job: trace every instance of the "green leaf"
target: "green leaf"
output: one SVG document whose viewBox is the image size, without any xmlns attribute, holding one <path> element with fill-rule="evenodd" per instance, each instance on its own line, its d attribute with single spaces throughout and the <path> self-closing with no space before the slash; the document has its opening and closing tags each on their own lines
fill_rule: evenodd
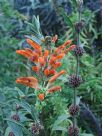
<svg viewBox="0 0 102 136">
<path fill-rule="evenodd" d="M 61 8 L 61 15 L 63 16 L 65 23 L 69 26 L 75 31 L 74 26 L 70 18 L 68 17 L 63 8 Z"/>
<path fill-rule="evenodd" d="M 8 126 L 5 131 L 5 135 L 3 136 L 8 136 L 11 130 L 10 126 L 9 128 Z"/>
<path fill-rule="evenodd" d="M 31 114 L 34 120 L 38 121 L 39 119 L 38 118 L 38 114 L 34 106 L 32 104 L 31 109 Z"/>
<path fill-rule="evenodd" d="M 8 120 L 8 125 L 11 129 L 15 135 L 16 136 L 23 136 L 22 127 L 17 124 L 18 123 L 10 122 Z"/>
<path fill-rule="evenodd" d="M 56 130 L 63 131 L 67 132 L 68 130 L 64 127 L 58 126 L 54 126 L 56 127 L 53 127 L 52 131 Z"/>
<path fill-rule="evenodd" d="M 29 111 L 27 112 L 31 114 L 31 107 L 26 101 L 22 101 L 22 102 L 18 104 L 22 106 L 20 107 L 22 107 L 27 111 Z"/>
</svg>

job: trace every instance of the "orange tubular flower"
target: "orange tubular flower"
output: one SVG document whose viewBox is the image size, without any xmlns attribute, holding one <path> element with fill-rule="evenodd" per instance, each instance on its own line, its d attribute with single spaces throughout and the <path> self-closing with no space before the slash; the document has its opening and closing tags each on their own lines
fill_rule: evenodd
<svg viewBox="0 0 102 136">
<path fill-rule="evenodd" d="M 45 50 L 44 53 L 44 58 L 47 58 L 49 54 L 49 50 Z"/>
<path fill-rule="evenodd" d="M 31 54 L 33 54 L 33 51 L 29 48 L 25 48 L 25 52 L 26 51 Z"/>
<path fill-rule="evenodd" d="M 44 71 L 45 76 L 53 75 L 57 72 L 53 69 L 50 69 L 46 68 Z"/>
<path fill-rule="evenodd" d="M 27 43 L 33 47 L 40 55 L 42 50 L 41 46 L 34 41 L 30 39 L 26 39 Z"/>
<path fill-rule="evenodd" d="M 72 45 L 67 49 L 65 50 L 65 54 L 66 54 L 70 51 L 74 49 L 76 46 L 77 45 Z"/>
<path fill-rule="evenodd" d="M 51 78 L 49 81 L 49 83 L 51 83 L 55 81 L 58 77 L 66 73 L 66 72 L 67 71 L 63 70 L 53 76 Z"/>
<path fill-rule="evenodd" d="M 48 89 L 46 93 L 48 94 L 49 93 L 53 93 L 57 91 L 60 91 L 61 89 L 61 87 L 59 86 L 53 86 L 55 87 L 50 87 L 52 88 Z"/>
<path fill-rule="evenodd" d="M 66 49 L 66 46 L 70 45 L 72 42 L 72 40 L 69 40 L 67 41 L 56 49 L 54 53 L 54 54 L 58 53 L 64 49 L 65 47 Z"/>
<path fill-rule="evenodd" d="M 37 89 L 38 89 L 38 80 L 36 78 L 32 77 L 21 77 L 17 79 L 16 82 L 16 83 L 23 84 L 32 88 Z"/>
<path fill-rule="evenodd" d="M 51 65 L 55 64 L 56 58 L 57 57 L 51 56 L 50 60 L 49 61 L 50 66 Z"/>
<path fill-rule="evenodd" d="M 43 57 L 39 57 L 38 62 L 39 60 L 40 66 L 44 67 L 46 63 Z"/>
<path fill-rule="evenodd" d="M 67 41 L 61 46 L 65 47 L 71 44 L 72 42 L 72 40 L 69 40 Z"/>
<path fill-rule="evenodd" d="M 63 53 L 59 54 L 57 57 L 56 55 L 56 60 L 61 60 L 65 55 L 65 53 Z"/>
<path fill-rule="evenodd" d="M 50 71 L 47 67 L 44 71 L 45 76 L 49 76 L 50 72 L 48 71 Z"/>
<path fill-rule="evenodd" d="M 31 57 L 30 58 L 31 61 L 34 62 L 38 62 L 39 55 L 37 55 L 39 54 L 34 51 Z"/>
<path fill-rule="evenodd" d="M 32 70 L 35 72 L 39 72 L 39 67 L 37 66 L 32 66 Z"/>
<path fill-rule="evenodd" d="M 50 75 L 52 75 L 56 74 L 56 70 L 52 69 L 49 70 Z"/>
<path fill-rule="evenodd" d="M 43 93 L 42 93 L 38 95 L 39 100 L 42 101 L 43 101 L 45 96 L 44 95 Z"/>
<path fill-rule="evenodd" d="M 55 69 L 61 66 L 63 64 L 61 62 L 57 62 L 51 66 Z"/>
<path fill-rule="evenodd" d="M 30 58 L 32 56 L 31 52 L 30 54 L 27 50 L 16 50 L 16 53 L 21 55 L 27 58 Z"/>
</svg>

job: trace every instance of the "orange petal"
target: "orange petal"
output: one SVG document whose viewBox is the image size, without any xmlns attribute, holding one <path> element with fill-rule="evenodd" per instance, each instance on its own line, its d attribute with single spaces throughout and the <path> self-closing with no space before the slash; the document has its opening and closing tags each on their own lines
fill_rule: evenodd
<svg viewBox="0 0 102 136">
<path fill-rule="evenodd" d="M 65 47 L 71 44 L 72 42 L 72 40 L 69 40 L 67 41 L 61 46 Z"/>
<path fill-rule="evenodd" d="M 52 75 L 56 74 L 56 70 L 52 69 L 50 69 L 49 72 L 50 75 Z"/>
<path fill-rule="evenodd" d="M 65 50 L 65 54 L 66 54 L 70 51 L 74 49 L 76 46 L 77 45 L 72 45 L 67 49 Z"/>
<path fill-rule="evenodd" d="M 25 50 L 16 50 L 16 53 L 21 55 L 27 58 L 29 58 L 33 55 L 32 54 Z"/>
<path fill-rule="evenodd" d="M 65 53 L 63 53 L 59 54 L 57 57 L 56 55 L 56 60 L 58 60 L 62 59 L 65 55 Z"/>
<path fill-rule="evenodd" d="M 60 62 L 56 62 L 56 63 L 52 65 L 54 69 L 55 69 L 61 66 L 63 64 Z"/>
<path fill-rule="evenodd" d="M 62 50 L 67 46 L 71 44 L 72 42 L 72 40 L 69 40 L 67 41 L 63 44 L 58 47 L 55 51 L 54 54 L 58 53 Z"/>
<path fill-rule="evenodd" d="M 33 54 L 33 51 L 29 48 L 25 48 L 25 52 L 26 51 L 31 54 Z"/>
<path fill-rule="evenodd" d="M 53 75 L 57 72 L 53 69 L 50 69 L 46 68 L 44 71 L 45 76 Z"/>
<path fill-rule="evenodd" d="M 31 57 L 30 58 L 31 61 L 34 62 L 38 62 L 39 54 L 34 51 Z"/>
<path fill-rule="evenodd" d="M 42 101 L 44 100 L 45 95 L 42 93 L 38 95 L 39 100 Z"/>
<path fill-rule="evenodd" d="M 45 76 L 47 76 L 51 73 L 49 73 L 49 69 L 47 67 L 44 71 Z"/>
<path fill-rule="evenodd" d="M 41 53 L 42 49 L 40 45 L 34 41 L 30 39 L 26 39 L 27 43 L 33 47 L 33 48 Z"/>
<path fill-rule="evenodd" d="M 50 66 L 51 65 L 55 64 L 56 58 L 57 57 L 51 56 L 50 60 L 49 61 Z"/>
<path fill-rule="evenodd" d="M 51 83 L 55 81 L 58 77 L 66 73 L 66 72 L 67 71 L 64 70 L 60 71 L 60 72 L 56 74 L 52 77 L 51 78 L 49 81 L 49 83 Z"/>
<path fill-rule="evenodd" d="M 44 53 L 44 58 L 47 58 L 49 54 L 49 50 L 45 50 Z"/>
<path fill-rule="evenodd" d="M 46 63 L 44 58 L 43 57 L 39 57 L 39 59 L 38 60 L 41 66 L 45 66 Z"/>
<path fill-rule="evenodd" d="M 60 91 L 61 89 L 61 87 L 59 86 L 53 86 L 55 87 L 50 87 L 52 88 L 48 89 L 46 93 L 48 94 L 49 93 L 53 93 L 57 91 Z"/>
<path fill-rule="evenodd" d="M 39 67 L 37 66 L 32 66 L 32 70 L 35 72 L 39 72 Z"/>
<path fill-rule="evenodd" d="M 16 82 L 16 83 L 23 84 L 32 88 L 37 89 L 38 87 L 38 80 L 36 78 L 32 77 L 21 77 L 17 79 Z"/>
</svg>

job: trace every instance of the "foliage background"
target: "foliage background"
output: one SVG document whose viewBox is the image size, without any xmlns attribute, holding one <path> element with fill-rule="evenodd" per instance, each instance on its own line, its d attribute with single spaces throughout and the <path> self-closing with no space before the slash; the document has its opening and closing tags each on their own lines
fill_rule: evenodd
<svg viewBox="0 0 102 136">
<path fill-rule="evenodd" d="M 57 3 L 51 4 L 52 1 L 34 1 L 32 0 L 23 2 L 23 6 L 21 1 L 5 0 L 0 0 L 0 68 L 0 129 L 0 136 L 8 135 L 11 128 L 17 136 L 25 135 L 24 132 L 28 133 L 29 132 L 24 130 L 30 126 L 26 123 L 28 122 L 31 123 L 36 118 L 32 114 L 36 112 L 31 110 L 35 108 L 30 105 L 35 105 L 36 98 L 33 94 L 32 90 L 15 84 L 15 79 L 20 76 L 28 75 L 29 71 L 28 67 L 30 64 L 24 59 L 15 54 L 16 49 L 25 47 L 25 43 L 24 38 L 25 34 L 35 33 L 27 22 L 31 22 L 34 26 L 33 19 L 33 15 L 39 15 L 40 19 L 41 28 L 44 36 L 58 34 L 59 36 L 59 42 L 57 46 L 66 40 L 71 38 L 75 39 L 73 30 L 70 21 L 74 24 L 77 19 L 76 6 L 74 1 L 62 3 L 62 0 Z M 86 52 L 81 61 L 81 66 L 80 70 L 83 77 L 85 81 L 78 90 L 78 102 L 80 98 L 81 100 L 90 110 L 95 116 L 100 127 L 101 127 L 102 123 L 102 77 L 102 66 L 101 49 L 102 33 L 101 18 L 100 13 L 99 1 L 90 8 L 90 1 L 84 3 L 83 16 L 83 21 L 87 21 L 82 33 L 81 37 L 81 41 L 85 48 Z M 53 97 L 49 98 L 48 104 L 44 108 L 42 121 L 43 121 L 48 136 L 52 133 L 53 136 L 59 135 L 63 136 L 67 135 L 67 126 L 70 124 L 71 120 L 68 113 L 67 108 L 71 103 L 72 91 L 65 82 L 67 81 L 67 77 L 64 79 L 60 79 L 66 84 L 62 84 L 63 88 L 61 94 L 55 94 Z M 7 121 L 15 112 L 15 105 L 20 103 L 24 109 L 19 112 L 21 119 L 21 124 L 28 127 L 23 128 L 15 123 L 11 123 Z M 97 135 L 96 131 L 92 129 L 92 122 L 84 120 L 82 125 L 79 115 L 79 125 L 81 129 L 82 136 L 89 134 Z M 63 61 L 63 68 L 67 70 L 70 75 L 75 67 L 75 60 L 72 53 L 69 53 L 67 57 Z M 60 15 L 58 7 L 62 7 L 69 17 L 66 19 L 65 15 Z M 27 101 L 22 100 L 22 95 L 26 95 L 28 97 Z M 34 119 L 27 117 L 27 111 L 35 118 Z M 37 104 L 38 108 L 42 106 L 38 102 Z M 97 20 L 97 16 L 100 17 L 100 21 Z M 49 8 L 51 11 L 47 15 Z M 19 135 L 17 132 L 19 129 Z M 68 118 L 67 122 L 65 120 Z M 49 116 L 50 111 L 51 115 Z"/>
</svg>

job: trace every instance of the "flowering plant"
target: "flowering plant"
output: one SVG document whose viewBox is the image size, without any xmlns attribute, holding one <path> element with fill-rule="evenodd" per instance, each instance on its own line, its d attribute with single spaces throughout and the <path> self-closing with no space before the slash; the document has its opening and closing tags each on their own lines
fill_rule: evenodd
<svg viewBox="0 0 102 136">
<path fill-rule="evenodd" d="M 61 60 L 67 53 L 75 48 L 75 45 L 72 45 L 68 48 L 69 45 L 72 44 L 72 41 L 70 40 L 67 41 L 63 44 L 56 48 L 55 47 L 53 48 L 49 47 L 48 43 L 47 41 L 47 45 L 44 46 L 44 48 L 36 42 L 31 39 L 27 38 L 29 39 L 26 39 L 27 43 L 33 48 L 33 50 L 29 48 L 25 48 L 24 50 L 17 50 L 16 53 L 21 55 L 25 57 L 31 61 L 34 65 L 33 67 L 32 65 L 32 69 L 34 72 L 35 76 L 25 77 L 21 77 L 16 80 L 16 82 L 27 86 L 35 89 L 38 93 L 38 98 L 42 101 L 49 93 L 53 93 L 61 90 L 61 86 L 55 86 L 54 83 L 60 76 L 66 73 L 66 71 L 64 70 L 59 71 L 61 72 L 57 72 L 57 68 L 61 66 L 62 64 Z M 58 38 L 56 34 L 55 36 L 51 38 L 51 43 L 54 45 Z M 46 43 L 45 41 L 44 43 Z"/>
</svg>

